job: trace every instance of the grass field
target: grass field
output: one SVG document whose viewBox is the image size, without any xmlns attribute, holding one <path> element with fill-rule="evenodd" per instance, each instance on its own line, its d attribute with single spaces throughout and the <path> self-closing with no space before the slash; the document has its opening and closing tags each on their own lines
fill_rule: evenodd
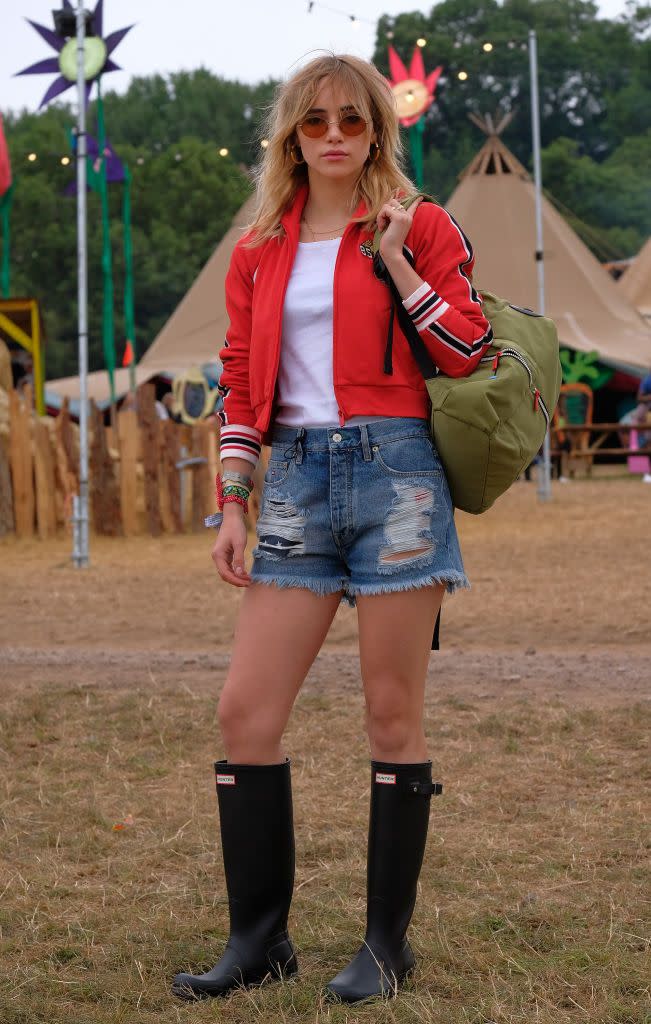
<svg viewBox="0 0 651 1024">
<path fill-rule="evenodd" d="M 84 574 L 68 567 L 69 539 L 46 544 L 0 541 L 0 771 L 0 950 L 0 1021 L 4 1024 L 148 1024 L 152 1022 L 436 1022 L 442 1024 L 651 1024 L 649 758 L 651 713 L 648 560 L 651 489 L 623 479 L 558 486 L 551 506 L 538 506 L 533 490 L 519 484 L 485 517 L 459 519 L 472 590 L 449 601 L 444 614 L 444 650 L 431 658 L 426 707 L 427 736 L 444 795 L 432 801 L 431 830 L 410 937 L 419 961 L 414 978 L 396 1000 L 356 1008 L 324 1003 L 321 988 L 357 949 L 364 931 L 365 850 L 370 776 L 355 644 L 355 610 L 343 608 L 295 706 L 284 747 L 292 759 L 297 846 L 297 879 L 289 925 L 301 965 L 299 978 L 200 1004 L 181 1004 L 168 993 L 175 971 L 213 966 L 229 931 L 211 762 L 222 755 L 214 708 L 228 662 L 228 645 L 239 598 L 215 576 L 206 536 L 92 543 L 92 567 Z"/>
</svg>

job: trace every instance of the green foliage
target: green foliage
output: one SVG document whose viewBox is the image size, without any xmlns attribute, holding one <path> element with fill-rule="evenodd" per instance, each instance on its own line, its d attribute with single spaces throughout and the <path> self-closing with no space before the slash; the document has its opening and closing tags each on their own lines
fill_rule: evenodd
<svg viewBox="0 0 651 1024">
<path fill-rule="evenodd" d="M 466 114 L 514 110 L 516 114 L 503 139 L 525 166 L 531 167 L 531 144 L 527 34 L 532 26 L 538 31 L 544 183 L 574 227 L 601 259 L 635 254 L 651 230 L 651 200 L 648 188 L 651 166 L 651 6 L 638 2 L 629 3 L 626 14 L 615 21 L 598 18 L 596 3 L 585 0 L 442 0 L 429 10 L 380 19 L 374 61 L 388 76 L 387 29 L 393 29 L 393 44 L 408 64 L 418 35 L 428 40 L 424 53 L 426 70 L 445 65 L 435 104 L 426 114 L 424 137 L 425 188 L 444 203 L 456 186 L 457 177 L 484 141 Z M 133 79 L 124 95 L 107 92 L 104 99 L 108 136 L 133 175 L 133 234 L 138 354 L 149 345 L 216 246 L 251 187 L 246 171 L 259 160 L 262 117 L 273 98 L 276 83 L 270 80 L 253 85 L 224 79 L 200 69 Z M 5 126 L 16 182 L 12 215 L 12 292 L 38 295 L 46 314 L 48 378 L 76 371 L 76 219 L 74 199 L 62 197 L 74 169 L 60 165 L 60 157 L 69 151 L 68 133 L 74 121 L 71 107 L 55 104 L 42 112 L 7 115 Z M 101 234 L 99 200 L 89 193 L 89 332 L 91 369 L 101 367 Z M 123 344 L 121 187 L 111 186 L 110 197 L 116 304 L 116 341 L 119 360 Z M 94 130 L 95 112 L 92 102 L 89 111 L 90 130 Z M 456 77 L 462 67 L 469 73 L 466 83 Z M 29 151 L 39 154 L 36 163 L 26 161 Z M 493 43 L 492 53 L 482 51 L 485 41 Z"/>
</svg>

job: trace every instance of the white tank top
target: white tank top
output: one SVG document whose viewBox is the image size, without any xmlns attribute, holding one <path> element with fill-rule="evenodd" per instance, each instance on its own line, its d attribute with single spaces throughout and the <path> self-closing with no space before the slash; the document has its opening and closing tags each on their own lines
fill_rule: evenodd
<svg viewBox="0 0 651 1024">
<path fill-rule="evenodd" d="M 333 385 L 333 287 L 334 269 L 341 238 L 309 243 L 299 243 L 286 293 L 283 311 L 281 349 L 277 383 L 277 403 L 276 422 L 292 426 L 339 426 L 339 413 Z M 386 418 L 382 416 L 355 416 L 346 420 L 346 426 Z"/>
</svg>

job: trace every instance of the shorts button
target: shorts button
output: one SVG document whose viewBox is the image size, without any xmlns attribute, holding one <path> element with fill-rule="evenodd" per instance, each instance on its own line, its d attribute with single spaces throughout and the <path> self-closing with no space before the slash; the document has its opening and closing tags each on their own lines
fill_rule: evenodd
<svg viewBox="0 0 651 1024">
<path fill-rule="evenodd" d="M 338 432 L 337 432 L 332 435 L 332 440 L 336 442 L 338 442 L 342 440 L 342 435 Z"/>
</svg>

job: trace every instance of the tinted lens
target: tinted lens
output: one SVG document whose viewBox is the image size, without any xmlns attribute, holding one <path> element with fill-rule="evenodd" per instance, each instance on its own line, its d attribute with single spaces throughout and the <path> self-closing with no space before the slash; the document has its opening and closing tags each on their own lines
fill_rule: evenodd
<svg viewBox="0 0 651 1024">
<path fill-rule="evenodd" d="M 312 115 L 304 120 L 300 126 L 307 137 L 312 138 L 319 138 L 326 134 L 328 125 L 325 119 L 316 115 Z"/>
<path fill-rule="evenodd" d="M 358 114 L 349 114 L 340 120 L 340 126 L 343 133 L 348 136 L 357 136 L 363 133 L 365 129 L 366 123 L 364 119 Z"/>
</svg>

